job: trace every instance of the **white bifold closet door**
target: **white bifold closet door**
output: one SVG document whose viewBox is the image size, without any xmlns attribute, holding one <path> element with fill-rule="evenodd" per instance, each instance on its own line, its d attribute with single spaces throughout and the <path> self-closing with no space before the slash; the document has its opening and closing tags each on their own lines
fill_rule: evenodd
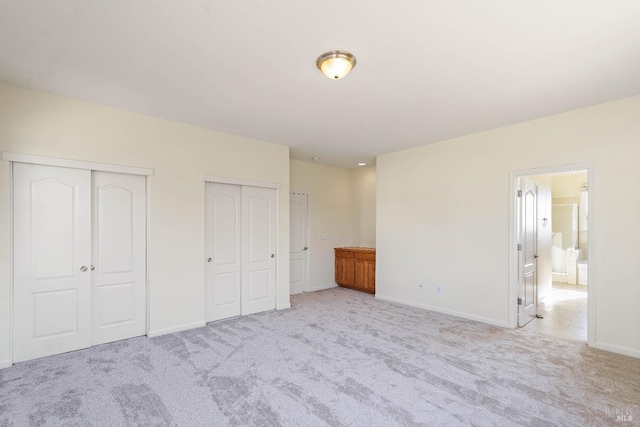
<svg viewBox="0 0 640 427">
<path fill-rule="evenodd" d="M 93 249 L 92 253 L 93 297 L 93 329 L 92 344 L 100 344 L 142 335 L 146 333 L 146 187 L 145 176 L 93 171 Z"/>
<path fill-rule="evenodd" d="M 276 238 L 276 189 L 243 186 L 242 191 L 242 226 L 243 243 L 242 258 L 242 314 L 248 314 L 275 309 L 275 278 L 276 264 L 275 260 Z"/>
<path fill-rule="evenodd" d="M 206 281 L 207 321 L 211 321 L 241 315 L 241 207 L 242 201 L 241 186 L 215 183 L 206 183 L 206 241 L 207 263 Z"/>
<path fill-rule="evenodd" d="M 14 250 L 13 361 L 17 362 L 88 347 L 91 343 L 91 171 L 84 170 L 15 163 L 13 200 L 14 208 Z"/>
<path fill-rule="evenodd" d="M 207 322 L 235 316 L 250 314 L 275 308 L 276 189 L 215 183 L 206 183 L 206 304 Z"/>
<path fill-rule="evenodd" d="M 146 210 L 144 177 L 48 166 L 15 163 L 13 196 L 14 218 L 14 239 L 13 361 L 17 362 L 88 347 L 92 345 L 144 334 L 146 327 L 146 309 L 145 226 Z"/>
</svg>

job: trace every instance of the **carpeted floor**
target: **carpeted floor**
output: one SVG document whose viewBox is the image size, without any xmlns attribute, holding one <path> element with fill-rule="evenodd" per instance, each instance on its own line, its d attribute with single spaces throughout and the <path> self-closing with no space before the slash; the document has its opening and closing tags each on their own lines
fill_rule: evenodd
<svg viewBox="0 0 640 427">
<path fill-rule="evenodd" d="M 0 371 L 0 426 L 51 425 L 93 425 L 106 426 L 139 425 L 213 426 L 238 425 L 277 426 L 355 426 L 468 425 L 487 426 L 544 425 L 572 426 L 633 425 L 640 420 L 640 360 L 588 348 L 582 343 L 520 330 L 509 330 L 376 300 L 372 296 L 340 288 L 292 296 L 293 309 L 258 314 L 212 323 L 206 327 L 150 339 L 143 337 L 18 364 Z M 619 414 L 633 417 L 633 422 L 615 422 Z"/>
</svg>

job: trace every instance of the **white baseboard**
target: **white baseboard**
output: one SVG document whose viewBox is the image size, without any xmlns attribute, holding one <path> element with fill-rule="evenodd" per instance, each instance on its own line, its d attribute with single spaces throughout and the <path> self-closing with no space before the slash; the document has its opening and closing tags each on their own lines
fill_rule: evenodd
<svg viewBox="0 0 640 427">
<path fill-rule="evenodd" d="M 640 351 L 624 347 L 603 343 L 597 342 L 593 346 L 593 348 L 629 356 L 636 358 L 640 358 Z"/>
<path fill-rule="evenodd" d="M 282 310 L 291 308 L 291 304 L 289 303 L 281 305 L 280 305 L 276 307 L 276 310 Z"/>
<path fill-rule="evenodd" d="M 201 321 L 199 322 L 195 322 L 187 324 L 180 325 L 175 327 L 161 329 L 148 331 L 147 336 L 151 338 L 163 335 L 174 333 L 206 326 L 206 322 Z"/>
<path fill-rule="evenodd" d="M 11 360 L 0 360 L 0 369 L 8 368 L 12 366 L 13 364 Z"/>
<path fill-rule="evenodd" d="M 316 287 L 312 287 L 310 291 L 313 292 L 323 290 L 330 289 L 338 287 L 338 285 L 334 283 L 323 286 Z"/>
<path fill-rule="evenodd" d="M 414 307 L 462 318 L 496 326 L 507 328 L 511 328 L 508 322 L 502 322 L 492 319 L 451 310 L 444 309 L 410 301 L 407 301 L 392 297 L 390 297 L 376 293 L 375 297 L 378 299 L 395 303 L 402 305 Z"/>
</svg>

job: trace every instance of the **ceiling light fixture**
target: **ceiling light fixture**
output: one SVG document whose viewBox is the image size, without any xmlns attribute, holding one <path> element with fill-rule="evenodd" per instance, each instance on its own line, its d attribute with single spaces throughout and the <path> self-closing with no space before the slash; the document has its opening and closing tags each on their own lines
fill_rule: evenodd
<svg viewBox="0 0 640 427">
<path fill-rule="evenodd" d="M 313 156 L 311 159 L 315 161 L 318 161 L 320 158 L 316 156 Z"/>
<path fill-rule="evenodd" d="M 319 56 L 316 62 L 317 67 L 330 79 L 339 79 L 344 77 L 356 66 L 356 59 L 354 55 L 346 51 L 334 50 L 325 53 Z"/>
<path fill-rule="evenodd" d="M 366 163 L 362 162 L 358 163 L 358 166 L 366 166 Z"/>
</svg>

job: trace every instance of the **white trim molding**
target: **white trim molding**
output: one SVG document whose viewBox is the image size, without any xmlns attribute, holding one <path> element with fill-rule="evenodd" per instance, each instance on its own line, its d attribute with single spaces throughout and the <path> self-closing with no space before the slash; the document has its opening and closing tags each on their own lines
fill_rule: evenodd
<svg viewBox="0 0 640 427">
<path fill-rule="evenodd" d="M 497 321 L 497 320 L 480 316 L 470 315 L 469 314 L 452 310 L 443 309 L 425 304 L 417 303 L 383 295 L 376 293 L 374 298 L 405 306 L 420 308 L 426 310 L 462 318 L 469 320 L 504 328 L 511 328 L 508 323 Z"/>
<path fill-rule="evenodd" d="M 9 299 L 9 325 L 10 325 L 8 338 L 9 338 L 8 346 L 9 356 L 9 360 L 0 361 L 0 368 L 13 366 L 14 334 L 14 268 L 14 208 L 13 204 L 14 198 L 14 162 L 9 162 L 10 176 L 10 197 L 9 201 L 10 223 L 11 231 L 9 234 L 9 254 L 10 262 L 9 266 L 10 274 Z"/>
<path fill-rule="evenodd" d="M 335 283 L 331 283 L 324 286 L 320 286 L 312 287 L 310 288 L 310 292 L 314 292 L 317 291 L 331 289 L 340 287 Z"/>
<path fill-rule="evenodd" d="M 201 322 L 196 322 L 185 324 L 179 325 L 174 327 L 166 328 L 155 330 L 150 330 L 147 334 L 147 338 L 153 338 L 159 336 L 175 333 L 207 326 L 205 321 L 199 321 Z"/>
<path fill-rule="evenodd" d="M 248 186 L 266 188 L 280 189 L 281 185 L 279 183 L 275 183 L 258 181 L 242 179 L 208 175 L 202 175 L 201 180 L 207 182 L 238 185 L 244 186 Z"/>
<path fill-rule="evenodd" d="M 10 152 L 2 152 L 1 159 L 6 161 L 63 167 L 79 169 L 92 170 L 108 172 L 123 173 L 135 175 L 141 175 L 150 176 L 154 174 L 153 169 L 96 162 L 91 162 L 80 160 L 76 160 L 34 155 L 14 153 Z"/>
<path fill-rule="evenodd" d="M 291 304 L 289 303 L 285 304 L 277 305 L 276 310 L 283 310 L 291 308 Z"/>
<path fill-rule="evenodd" d="M 619 346 L 596 342 L 592 347 L 600 350 L 607 351 L 624 355 L 636 358 L 640 358 L 640 351 Z"/>
</svg>

